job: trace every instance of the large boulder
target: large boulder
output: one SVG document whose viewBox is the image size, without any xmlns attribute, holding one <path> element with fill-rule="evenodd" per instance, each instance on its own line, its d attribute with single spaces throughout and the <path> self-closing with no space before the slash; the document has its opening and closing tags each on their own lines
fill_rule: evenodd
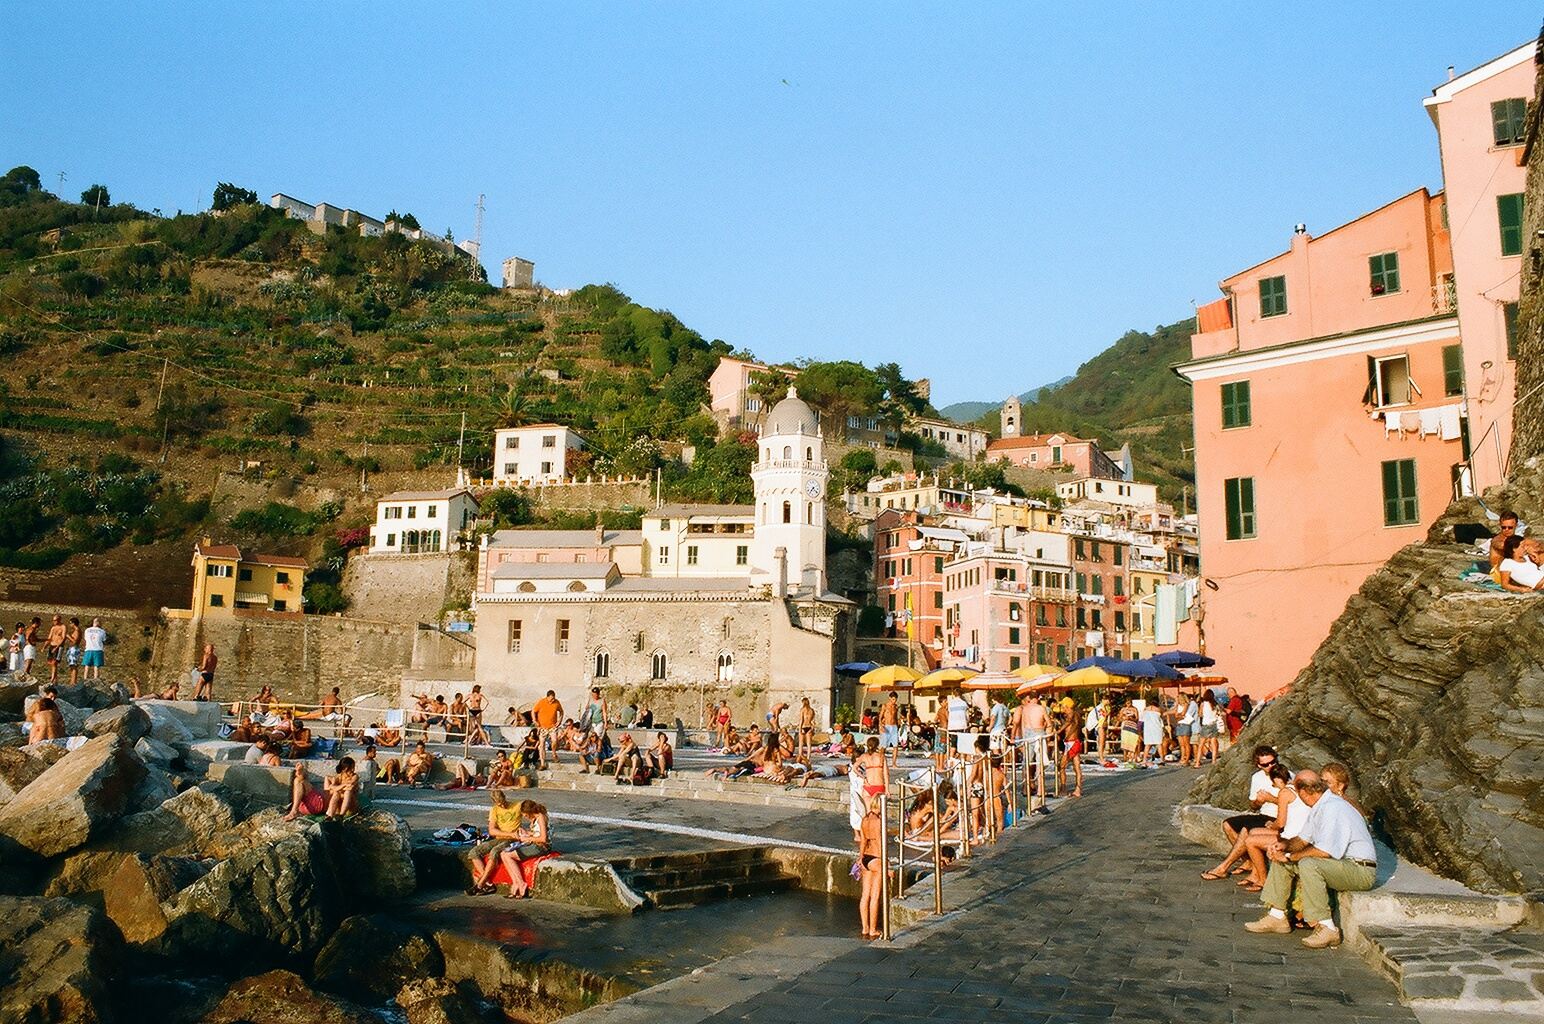
<svg viewBox="0 0 1544 1024">
<path fill-rule="evenodd" d="M 105 911 L 129 944 L 152 950 L 157 950 L 168 923 L 163 904 L 203 876 L 209 869 L 207 864 L 193 858 L 152 856 L 140 854 L 122 856 L 119 866 L 103 892 Z"/>
<path fill-rule="evenodd" d="M 157 767 L 147 766 L 146 776 L 131 795 L 126 811 L 132 815 L 154 809 L 178 794 L 177 777 Z"/>
<path fill-rule="evenodd" d="M 202 1018 L 202 1024 L 249 1024 L 254 1021 L 263 1024 L 383 1024 L 383 1017 L 340 999 L 313 992 L 300 977 L 288 971 L 276 970 L 234 984 L 213 1010 Z"/>
<path fill-rule="evenodd" d="M 47 771 L 49 764 L 43 760 L 17 748 L 0 747 L 0 803 L 8 802 L 13 799 L 28 785 Z"/>
<path fill-rule="evenodd" d="M 152 719 L 163 731 L 155 736 L 166 743 L 183 743 L 217 737 L 222 718 L 222 706 L 216 703 L 205 701 L 175 701 L 139 700 L 138 704 L 150 714 Z M 180 731 L 163 723 L 174 722 Z"/>
<path fill-rule="evenodd" d="M 0 897 L 0 1021 L 22 1024 L 49 1024 L 68 1021 L 74 1024 L 96 1024 L 114 1019 L 113 996 L 122 944 L 102 913 L 58 899 Z"/>
<path fill-rule="evenodd" d="M 318 954 L 311 975 L 318 986 L 363 1002 L 383 1002 L 389 1000 L 410 982 L 437 976 L 443 972 L 443 960 L 437 947 L 431 940 L 384 917 L 356 916 L 346 919 Z"/>
<path fill-rule="evenodd" d="M 57 861 L 49 862 L 50 870 L 42 893 L 48 897 L 63 897 L 94 906 L 101 906 L 103 893 L 126 855 L 120 850 L 89 847 L 75 850 Z"/>
<path fill-rule="evenodd" d="M 26 735 L 19 722 L 9 721 L 0 721 L 0 747 L 11 748 L 23 746 L 26 742 Z"/>
<path fill-rule="evenodd" d="M 144 736 L 134 746 L 135 752 L 143 762 L 163 768 L 167 768 L 180 757 L 178 751 L 169 745 L 151 736 Z"/>
<path fill-rule="evenodd" d="M 0 680 L 0 713 L 13 714 L 23 714 L 27 698 L 37 694 L 37 684 L 20 682 L 13 678 L 9 677 L 4 680 Z"/>
<path fill-rule="evenodd" d="M 416 887 L 416 873 L 412 856 L 412 836 L 406 822 L 390 812 L 371 810 L 340 821 L 326 823 L 332 845 L 339 858 L 340 876 L 345 886 L 345 896 L 354 906 L 371 907 L 412 894 Z"/>
<path fill-rule="evenodd" d="M 117 734 L 131 745 L 150 733 L 151 725 L 150 717 L 144 710 L 133 704 L 126 704 L 97 711 L 86 719 L 84 725 L 86 734 L 93 737 L 109 733 Z"/>
<path fill-rule="evenodd" d="M 407 983 L 395 997 L 395 1001 L 405 1012 L 409 1024 L 479 1024 L 483 1018 L 478 1006 L 461 992 L 456 985 L 441 977 L 418 980 Z"/>
<path fill-rule="evenodd" d="M 140 701 L 139 705 L 148 715 L 151 725 L 149 736 L 159 742 L 165 744 L 190 743 L 197 739 L 184 723 L 183 717 L 170 707 L 168 702 Z"/>
<path fill-rule="evenodd" d="M 344 917 L 344 899 L 325 836 L 316 822 L 288 822 L 289 832 L 271 842 L 220 859 L 212 871 L 176 895 L 165 907 L 171 948 L 218 956 L 242 957 L 261 962 L 277 963 L 314 956 Z"/>
<path fill-rule="evenodd" d="M 213 851 L 227 852 L 230 848 L 221 838 L 235 827 L 242 816 L 223 791 L 216 787 L 206 789 L 195 787 L 173 795 L 152 809 L 127 816 L 107 841 L 114 849 L 147 853 L 185 854 L 203 857 L 218 855 Z"/>
<path fill-rule="evenodd" d="M 70 736 L 85 735 L 85 724 L 94 709 L 80 708 L 61 697 L 56 700 L 56 705 L 65 725 L 66 733 Z M 38 700 L 43 699 L 39 696 L 29 696 L 25 702 L 25 713 L 29 720 L 33 709 Z"/>
<path fill-rule="evenodd" d="M 91 739 L 75 751 L 69 753 L 23 789 L 19 795 L 0 808 L 0 836 L 37 855 L 47 857 L 65 853 L 99 836 L 116 822 L 145 773 L 145 768 L 138 762 L 120 737 L 110 734 Z"/>
<path fill-rule="evenodd" d="M 117 695 L 123 691 L 121 687 L 93 681 L 81 681 L 74 684 L 61 683 L 56 686 L 59 697 L 84 710 L 92 712 L 112 707 L 125 702 Z"/>
</svg>

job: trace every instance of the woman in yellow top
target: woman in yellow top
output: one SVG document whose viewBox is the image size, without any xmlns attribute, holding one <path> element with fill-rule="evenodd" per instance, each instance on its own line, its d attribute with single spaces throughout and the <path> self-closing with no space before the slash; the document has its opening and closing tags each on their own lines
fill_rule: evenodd
<svg viewBox="0 0 1544 1024">
<path fill-rule="evenodd" d="M 509 805 L 503 789 L 494 789 L 491 793 L 492 802 L 488 822 L 488 838 L 478 843 L 471 852 L 470 860 L 473 871 L 473 884 L 465 891 L 467 895 L 485 895 L 493 893 L 496 887 L 489 881 L 496 869 L 503 850 L 522 838 L 521 831 L 522 820 L 520 807 Z"/>
</svg>

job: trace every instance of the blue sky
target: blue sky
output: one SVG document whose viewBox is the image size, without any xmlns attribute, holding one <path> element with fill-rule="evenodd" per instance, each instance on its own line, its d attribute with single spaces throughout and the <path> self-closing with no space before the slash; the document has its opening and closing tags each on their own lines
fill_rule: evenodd
<svg viewBox="0 0 1544 1024">
<path fill-rule="evenodd" d="M 1216 295 L 1217 280 L 1285 248 L 1295 221 L 1317 234 L 1419 186 L 1440 187 L 1435 133 L 1420 103 L 1455 64 L 1461 73 L 1534 37 L 1538 5 L 1496 0 L 1483 4 L 774 4 L 260 3 L 220 12 L 213 4 L 26 5 L 0 0 L 0 165 L 29 164 L 70 197 L 98 180 L 118 199 L 169 212 L 206 207 L 216 180 L 382 214 L 391 208 L 414 212 L 426 228 L 471 236 L 478 193 L 486 193 L 484 263 L 522 254 L 550 288 L 611 281 L 643 304 L 670 309 L 699 332 L 776 361 L 804 357 L 891 361 L 934 381 L 934 404 L 1000 397 L 1068 374 L 1127 330 L 1176 321 Z"/>
</svg>

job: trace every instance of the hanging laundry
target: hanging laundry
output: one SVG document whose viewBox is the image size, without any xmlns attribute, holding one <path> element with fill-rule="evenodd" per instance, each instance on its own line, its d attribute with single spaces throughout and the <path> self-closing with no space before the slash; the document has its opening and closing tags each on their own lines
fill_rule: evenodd
<svg viewBox="0 0 1544 1024">
<path fill-rule="evenodd" d="M 1415 411 L 1405 411 L 1400 413 L 1400 425 L 1401 433 L 1419 433 L 1421 420 L 1420 413 Z"/>
<path fill-rule="evenodd" d="M 1154 614 L 1154 642 L 1158 645 L 1173 645 L 1178 643 L 1178 619 L 1177 614 L 1182 592 L 1181 586 L 1160 583 L 1155 589 Z"/>
<path fill-rule="evenodd" d="M 1428 435 L 1438 434 L 1440 430 L 1440 409 L 1436 408 L 1419 410 L 1420 434 L 1422 438 Z"/>
<path fill-rule="evenodd" d="M 1461 438 L 1462 430 L 1461 416 L 1462 410 L 1461 404 L 1455 404 L 1444 406 L 1438 410 L 1440 422 L 1439 439 L 1444 440 L 1457 440 Z"/>
</svg>

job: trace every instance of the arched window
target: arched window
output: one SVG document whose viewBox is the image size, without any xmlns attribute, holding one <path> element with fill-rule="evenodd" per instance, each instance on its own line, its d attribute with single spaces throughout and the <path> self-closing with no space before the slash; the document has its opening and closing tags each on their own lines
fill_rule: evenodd
<svg viewBox="0 0 1544 1024">
<path fill-rule="evenodd" d="M 537 588 L 533 582 L 525 581 L 520 583 L 517 589 L 519 592 L 526 593 L 535 592 Z"/>
<path fill-rule="evenodd" d="M 806 523 L 812 525 L 814 522 L 814 518 L 813 513 L 814 507 L 813 503 L 807 503 L 806 508 Z"/>
<path fill-rule="evenodd" d="M 663 680 L 667 678 L 668 670 L 668 655 L 662 651 L 657 651 L 652 655 L 651 666 L 651 680 Z"/>
<path fill-rule="evenodd" d="M 813 461 L 813 451 L 812 447 L 807 447 L 806 452 L 806 461 Z"/>
<path fill-rule="evenodd" d="M 733 655 L 729 652 L 723 652 L 718 656 L 717 667 L 717 678 L 720 683 L 732 682 L 733 676 Z"/>
<path fill-rule="evenodd" d="M 572 592 L 582 592 L 587 590 L 586 585 L 581 581 L 575 580 L 570 583 L 567 589 Z"/>
<path fill-rule="evenodd" d="M 609 653 L 603 649 L 595 651 L 594 660 L 594 667 L 593 676 L 597 679 L 609 678 Z"/>
<path fill-rule="evenodd" d="M 792 460 L 792 446 L 785 446 L 783 454 L 783 460 Z"/>
<path fill-rule="evenodd" d="M 767 505 L 764 501 L 761 505 L 759 521 L 761 525 L 767 525 Z"/>
<path fill-rule="evenodd" d="M 791 503 L 788 501 L 784 501 L 782 507 L 782 522 L 788 524 L 792 522 L 791 513 Z"/>
<path fill-rule="evenodd" d="M 439 530 L 433 530 L 432 535 L 431 544 L 429 548 L 430 552 L 437 552 L 441 550 L 442 540 L 442 532 Z"/>
</svg>

